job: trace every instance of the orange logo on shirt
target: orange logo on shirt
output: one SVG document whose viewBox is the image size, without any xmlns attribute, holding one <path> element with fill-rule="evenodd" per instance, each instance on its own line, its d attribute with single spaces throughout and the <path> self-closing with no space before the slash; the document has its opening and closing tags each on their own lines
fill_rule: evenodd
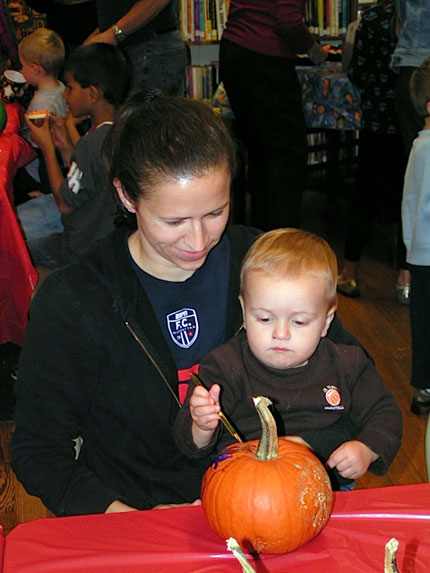
<svg viewBox="0 0 430 573">
<path fill-rule="evenodd" d="M 329 405 L 334 407 L 339 406 L 339 405 L 341 401 L 341 397 L 338 388 L 335 386 L 328 386 L 323 389 L 323 390 L 325 394 L 325 398 L 327 402 Z"/>
</svg>

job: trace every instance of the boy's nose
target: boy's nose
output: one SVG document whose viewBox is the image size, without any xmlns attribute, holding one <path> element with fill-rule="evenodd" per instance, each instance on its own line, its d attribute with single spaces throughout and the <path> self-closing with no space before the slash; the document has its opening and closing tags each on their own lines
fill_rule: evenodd
<svg viewBox="0 0 430 573">
<path fill-rule="evenodd" d="M 275 339 L 282 340 L 289 339 L 290 337 L 290 332 L 288 326 L 289 325 L 285 322 L 281 321 L 276 323 L 273 333 L 273 338 Z"/>
</svg>

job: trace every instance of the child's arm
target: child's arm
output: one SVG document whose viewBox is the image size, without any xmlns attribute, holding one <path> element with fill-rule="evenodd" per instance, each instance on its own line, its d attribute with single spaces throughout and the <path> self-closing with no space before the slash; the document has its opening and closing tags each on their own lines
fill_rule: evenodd
<svg viewBox="0 0 430 573">
<path fill-rule="evenodd" d="M 57 206 L 60 212 L 64 214 L 70 213 L 74 210 L 65 203 L 60 192 L 60 188 L 64 178 L 57 160 L 55 147 L 50 130 L 49 116 L 45 118 L 42 127 L 35 126 L 34 123 L 25 116 L 25 121 L 29 128 L 30 132 L 32 138 L 42 151 L 45 160 L 50 186 Z"/>
<path fill-rule="evenodd" d="M 220 419 L 218 413 L 220 410 L 219 400 L 220 388 L 219 384 L 215 384 L 208 390 L 202 386 L 195 387 L 191 396 L 189 404 L 190 414 L 193 421 L 192 426 L 192 436 L 195 444 L 198 448 L 202 448 L 208 445 L 219 423 Z"/>
<path fill-rule="evenodd" d="M 79 137 L 76 138 L 73 130 L 69 128 L 69 124 L 67 120 L 59 116 L 52 115 L 50 123 L 52 139 L 55 146 L 60 152 L 64 162 L 67 166 L 70 166 L 71 156 L 75 146 L 80 137 L 75 126 L 74 129 Z"/>
<path fill-rule="evenodd" d="M 357 440 L 353 440 L 345 442 L 332 452 L 327 462 L 328 467 L 332 469 L 336 468 L 341 476 L 348 479 L 357 479 L 366 473 L 370 465 L 380 457 L 362 442 Z"/>
</svg>

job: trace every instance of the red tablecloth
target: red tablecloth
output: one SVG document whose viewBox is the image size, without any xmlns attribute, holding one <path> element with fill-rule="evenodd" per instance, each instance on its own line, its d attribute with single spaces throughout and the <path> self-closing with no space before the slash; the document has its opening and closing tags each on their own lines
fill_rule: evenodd
<svg viewBox="0 0 430 573">
<path fill-rule="evenodd" d="M 184 508 L 37 520 L 19 525 L 5 537 L 4 573 L 83 572 L 87 573 L 148 572 L 202 573 L 241 572 L 240 566 L 224 542 L 216 536 L 208 526 L 200 506 Z M 250 561 L 258 573 L 341 573 L 372 573 L 384 571 L 385 544 L 393 535 L 399 540 L 398 565 L 401 573 L 428 573 L 430 569 L 430 483 L 408 486 L 397 486 L 352 492 L 336 493 L 334 508 L 328 524 L 318 537 L 300 549 L 287 555 L 264 555 Z"/>
<path fill-rule="evenodd" d="M 26 140 L 17 134 L 22 121 L 22 108 L 16 103 L 6 105 L 8 119 L 6 127 L 0 135 L 0 343 L 11 342 L 22 345 L 27 324 L 27 315 L 29 303 L 37 278 L 37 273 L 31 262 L 23 237 L 18 224 L 13 206 L 13 179 L 18 168 L 26 164 L 36 156 L 35 151 Z"/>
</svg>

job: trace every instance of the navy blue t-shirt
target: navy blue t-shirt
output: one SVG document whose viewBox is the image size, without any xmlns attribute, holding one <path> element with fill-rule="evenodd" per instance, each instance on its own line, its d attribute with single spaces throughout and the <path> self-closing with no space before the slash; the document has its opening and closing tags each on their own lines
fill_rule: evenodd
<svg viewBox="0 0 430 573">
<path fill-rule="evenodd" d="M 189 371 L 197 372 L 200 361 L 208 352 L 225 342 L 225 324 L 230 262 L 230 247 L 228 238 L 225 234 L 220 242 L 210 252 L 204 265 L 189 278 L 182 282 L 171 282 L 156 278 L 143 271 L 130 257 L 134 270 L 152 305 L 159 324 L 162 330 L 178 370 L 179 382 L 189 382 Z"/>
</svg>

